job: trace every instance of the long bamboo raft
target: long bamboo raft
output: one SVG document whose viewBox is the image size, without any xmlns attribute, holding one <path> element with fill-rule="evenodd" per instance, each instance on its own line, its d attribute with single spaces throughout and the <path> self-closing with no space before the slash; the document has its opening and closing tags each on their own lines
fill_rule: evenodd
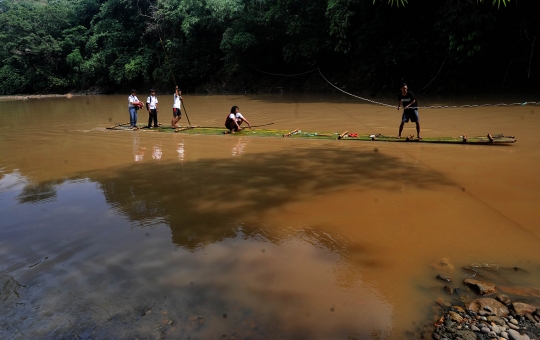
<svg viewBox="0 0 540 340">
<path fill-rule="evenodd" d="M 290 130 L 278 130 L 274 129 L 258 128 L 264 126 L 271 125 L 274 123 L 270 123 L 249 129 L 249 128 L 230 134 L 233 136 L 266 137 L 293 138 L 325 140 L 373 141 L 388 142 L 406 142 L 429 143 L 471 144 L 493 145 L 498 144 L 511 144 L 516 142 L 515 137 L 502 134 L 487 134 L 483 136 L 470 136 L 464 135 L 456 137 L 424 137 L 420 139 L 414 137 L 413 135 L 399 138 L 396 136 L 390 136 L 378 134 L 364 135 L 353 133 L 346 131 L 341 133 L 333 132 L 324 132 L 304 131 L 300 129 Z M 140 127 L 136 129 L 130 128 L 128 123 L 114 125 L 106 128 L 110 130 L 118 130 L 131 131 L 133 130 L 153 132 L 170 132 L 186 134 L 205 135 L 229 135 L 228 131 L 224 128 L 220 127 L 189 126 L 177 128 L 172 128 L 169 126 L 162 126 L 155 128 Z"/>
</svg>

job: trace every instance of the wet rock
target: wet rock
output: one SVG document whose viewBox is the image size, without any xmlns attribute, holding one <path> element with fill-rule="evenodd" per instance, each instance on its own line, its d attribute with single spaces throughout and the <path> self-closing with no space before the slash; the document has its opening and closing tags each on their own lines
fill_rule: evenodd
<svg viewBox="0 0 540 340">
<path fill-rule="evenodd" d="M 530 340 L 529 336 L 527 335 L 523 335 L 521 334 L 515 330 L 508 330 L 509 339 L 514 340 Z"/>
<path fill-rule="evenodd" d="M 495 324 L 500 326 L 504 326 L 505 325 L 505 321 L 501 318 L 497 316 L 489 316 L 488 318 L 487 316 L 487 321 L 488 321 Z"/>
<path fill-rule="evenodd" d="M 477 337 L 475 333 L 471 331 L 467 330 L 461 330 L 456 332 L 456 335 L 463 340 L 477 340 Z"/>
<path fill-rule="evenodd" d="M 480 332 L 480 330 L 477 326 L 473 325 L 471 326 L 471 330 L 476 332 Z"/>
<path fill-rule="evenodd" d="M 465 313 L 465 310 L 459 306 L 452 306 L 453 309 L 459 313 Z"/>
<path fill-rule="evenodd" d="M 510 331 L 510 329 L 515 330 L 519 330 L 519 327 L 516 325 L 512 323 L 509 323 L 507 324 L 509 328 Z"/>
<path fill-rule="evenodd" d="M 458 313 L 451 311 L 448 314 L 451 320 L 456 321 L 454 322 L 461 323 L 463 321 L 463 317 L 458 314 Z"/>
<path fill-rule="evenodd" d="M 538 307 L 534 306 L 524 303 L 518 302 L 514 302 L 512 305 L 517 314 L 523 316 L 526 314 L 531 314 L 535 312 L 537 308 Z"/>
<path fill-rule="evenodd" d="M 496 299 L 497 300 L 502 303 L 508 306 L 511 304 L 511 300 L 510 299 L 507 295 L 501 294 L 497 296 Z"/>
<path fill-rule="evenodd" d="M 489 334 L 491 331 L 489 328 L 484 326 L 484 327 L 481 328 L 481 332 L 487 334 Z"/>
<path fill-rule="evenodd" d="M 440 298 L 439 297 L 436 301 L 437 305 L 438 304 L 442 307 L 450 307 L 451 305 L 447 302 Z"/>
<path fill-rule="evenodd" d="M 488 295 L 496 292 L 495 285 L 494 283 L 472 279 L 466 279 L 465 278 L 464 283 L 465 284 L 472 287 L 481 295 Z"/>
<path fill-rule="evenodd" d="M 447 282 L 452 282 L 452 279 L 450 277 L 443 274 L 440 274 L 436 276 L 436 278 Z"/>
<path fill-rule="evenodd" d="M 472 266 L 465 266 L 464 269 L 474 275 L 478 277 L 492 277 L 496 276 L 504 279 L 505 275 L 518 273 L 521 274 L 528 274 L 528 271 L 522 268 L 514 266 L 515 267 L 504 267 L 492 265 L 476 265 Z"/>
<path fill-rule="evenodd" d="M 525 318 L 529 320 L 530 322 L 534 324 L 535 322 L 536 324 L 536 321 L 532 315 L 533 314 L 527 314 L 529 313 L 525 314 Z"/>
<path fill-rule="evenodd" d="M 492 298 L 479 298 L 471 302 L 468 307 L 468 310 L 478 313 L 481 311 L 490 315 L 501 316 L 506 316 L 510 313 L 506 306 Z"/>
<path fill-rule="evenodd" d="M 446 285 L 445 284 L 444 289 L 448 294 L 453 294 L 454 291 L 453 288 Z"/>
</svg>

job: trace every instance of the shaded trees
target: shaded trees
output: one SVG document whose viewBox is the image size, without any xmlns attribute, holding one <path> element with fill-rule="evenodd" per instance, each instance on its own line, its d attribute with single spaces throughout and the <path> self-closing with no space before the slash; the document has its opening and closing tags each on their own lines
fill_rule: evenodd
<svg viewBox="0 0 540 340">
<path fill-rule="evenodd" d="M 347 0 L 136 0 L 10 0 L 0 1 L 0 94 L 94 89 L 119 93 L 137 85 L 171 89 L 174 83 L 160 42 L 161 38 L 171 62 L 174 78 L 184 90 L 213 91 L 257 90 L 264 87 L 266 76 L 258 71 L 281 73 L 299 73 L 319 67 L 337 83 L 350 89 L 371 89 L 376 91 L 396 87 L 401 80 L 413 83 L 414 88 L 435 91 L 507 88 L 536 85 L 539 74 L 536 69 L 539 61 L 536 39 L 540 28 L 538 17 L 540 2 L 529 2 L 448 0 L 439 2 L 425 0 L 395 1 Z M 313 88 L 313 84 L 325 85 L 314 75 L 305 78 L 289 80 L 299 87 Z M 287 84 L 284 79 L 273 78 L 277 82 Z"/>
</svg>

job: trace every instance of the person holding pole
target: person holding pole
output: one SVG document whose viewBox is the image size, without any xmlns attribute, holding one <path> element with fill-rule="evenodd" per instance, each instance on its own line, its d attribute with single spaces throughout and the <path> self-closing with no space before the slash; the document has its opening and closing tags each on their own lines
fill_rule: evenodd
<svg viewBox="0 0 540 340">
<path fill-rule="evenodd" d="M 155 94 L 155 90 L 151 88 L 150 92 L 150 96 L 147 99 L 146 107 L 149 114 L 148 124 L 147 128 L 152 128 L 152 120 L 154 124 L 153 128 L 158 128 L 159 124 L 158 126 L 157 114 L 159 110 L 158 107 L 158 100 Z"/>
<path fill-rule="evenodd" d="M 183 102 L 183 100 L 181 96 L 181 90 L 179 90 L 178 86 L 176 86 L 175 91 L 175 93 L 173 97 L 173 117 L 171 123 L 172 128 L 179 128 L 178 123 L 181 118 L 181 105 Z"/>
</svg>

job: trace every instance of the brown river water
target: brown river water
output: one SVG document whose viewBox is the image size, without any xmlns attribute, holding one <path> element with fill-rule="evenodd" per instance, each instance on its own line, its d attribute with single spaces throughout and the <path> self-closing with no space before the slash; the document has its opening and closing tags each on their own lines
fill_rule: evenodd
<svg viewBox="0 0 540 340">
<path fill-rule="evenodd" d="M 465 265 L 494 269 L 492 280 L 499 285 L 540 288 L 540 110 L 536 105 L 420 110 L 423 137 L 496 134 L 514 134 L 518 142 L 508 146 L 496 146 L 336 141 L 246 137 L 233 135 L 205 136 L 105 129 L 112 124 L 129 122 L 126 96 L 89 96 L 2 101 L 0 112 L 0 301 L 0 338 L 27 339 L 278 339 L 399 339 L 433 316 L 431 310 L 436 298 L 451 301 L 435 276 L 441 273 L 454 277 L 453 287 L 462 287 Z M 261 96 L 183 96 L 191 124 L 221 127 L 232 105 L 237 105 L 253 126 L 273 122 L 272 128 L 396 135 L 402 111 L 341 96 L 288 94 Z M 170 124 L 172 95 L 159 95 L 161 124 Z M 476 100 L 422 100 L 421 105 L 483 103 Z M 484 100 L 493 103 L 535 99 L 510 97 Z M 414 124 L 405 125 L 404 135 L 414 134 Z M 147 111 L 139 111 L 139 123 L 147 122 Z M 378 99 L 394 105 L 394 97 Z M 519 276 L 506 268 L 520 267 Z"/>
</svg>

